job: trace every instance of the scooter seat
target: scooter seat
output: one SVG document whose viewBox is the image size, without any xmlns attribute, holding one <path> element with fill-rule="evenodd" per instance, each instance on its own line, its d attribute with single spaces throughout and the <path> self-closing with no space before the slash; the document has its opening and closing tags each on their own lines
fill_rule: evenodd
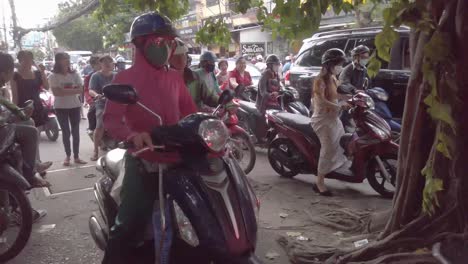
<svg viewBox="0 0 468 264">
<path fill-rule="evenodd" d="M 112 150 L 107 153 L 104 158 L 105 164 L 104 162 L 104 167 L 107 169 L 110 174 L 109 176 L 115 181 L 119 175 L 122 164 L 124 160 L 124 156 L 127 150 L 123 149 L 117 149 L 119 148 Z"/>
<path fill-rule="evenodd" d="M 250 114 L 260 115 L 260 113 L 256 107 L 256 104 L 251 102 L 243 101 L 239 101 L 240 106 L 242 109 Z"/>
<path fill-rule="evenodd" d="M 315 142 L 319 143 L 319 140 L 315 132 L 312 127 L 310 118 L 303 115 L 284 112 L 280 112 L 275 115 L 277 116 L 282 122 L 288 126 L 301 132 Z"/>
</svg>

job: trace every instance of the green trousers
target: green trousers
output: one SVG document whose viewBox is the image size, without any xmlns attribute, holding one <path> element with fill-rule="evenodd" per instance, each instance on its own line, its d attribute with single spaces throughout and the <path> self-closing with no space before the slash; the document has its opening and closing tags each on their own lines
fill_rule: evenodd
<svg viewBox="0 0 468 264">
<path fill-rule="evenodd" d="M 110 229 L 110 233 L 108 243 L 102 264 L 139 263 L 149 263 L 154 262 L 154 250 L 143 250 L 137 248 L 143 240 L 145 231 L 147 226 L 151 220 L 154 202 L 157 198 L 158 188 L 157 175 L 146 172 L 143 163 L 127 153 L 125 158 L 124 175 L 121 192 L 121 202 L 114 226 Z"/>
</svg>

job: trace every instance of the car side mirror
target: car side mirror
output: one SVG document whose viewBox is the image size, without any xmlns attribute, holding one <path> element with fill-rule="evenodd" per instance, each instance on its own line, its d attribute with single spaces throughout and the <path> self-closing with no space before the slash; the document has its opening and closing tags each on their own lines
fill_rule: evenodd
<svg viewBox="0 0 468 264">
<path fill-rule="evenodd" d="M 227 89 L 223 91 L 219 97 L 218 102 L 219 105 L 224 105 L 233 100 L 235 96 L 234 95 L 234 91 L 231 90 L 231 89 Z"/>
<path fill-rule="evenodd" d="M 103 93 L 105 97 L 111 101 L 121 104 L 136 104 L 138 101 L 138 96 L 135 90 L 131 85 L 125 84 L 109 84 L 111 85 L 106 85 L 103 89 Z"/>
</svg>

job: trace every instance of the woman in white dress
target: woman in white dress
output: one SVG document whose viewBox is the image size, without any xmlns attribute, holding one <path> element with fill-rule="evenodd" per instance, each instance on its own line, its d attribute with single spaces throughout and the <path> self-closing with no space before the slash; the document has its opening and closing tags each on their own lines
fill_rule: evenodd
<svg viewBox="0 0 468 264">
<path fill-rule="evenodd" d="M 321 195 L 328 196 L 332 196 L 332 194 L 326 187 L 324 182 L 325 176 L 331 172 L 338 170 L 343 174 L 352 174 L 346 166 L 348 166 L 348 161 L 339 143 L 340 139 L 344 134 L 344 128 L 339 118 L 340 110 L 348 105 L 342 105 L 338 103 L 339 95 L 336 90 L 339 84 L 337 77 L 342 71 L 345 60 L 345 53 L 339 49 L 330 49 L 325 52 L 322 57 L 322 68 L 320 74 L 314 79 L 312 101 L 313 107 L 312 126 L 320 141 L 321 145 L 319 161 L 317 173 L 317 181 L 314 190 Z"/>
</svg>

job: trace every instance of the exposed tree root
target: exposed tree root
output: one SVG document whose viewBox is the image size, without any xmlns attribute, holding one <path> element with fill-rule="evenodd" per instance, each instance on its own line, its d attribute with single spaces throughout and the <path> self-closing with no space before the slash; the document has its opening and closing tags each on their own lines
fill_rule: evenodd
<svg viewBox="0 0 468 264">
<path fill-rule="evenodd" d="M 347 264 L 385 264 L 389 263 L 400 264 L 439 264 L 440 262 L 433 257 L 430 253 L 396 253 L 382 256 L 373 260 L 364 262 L 350 262 Z"/>
<path fill-rule="evenodd" d="M 338 252 L 343 252 L 343 251 L 333 246 L 314 244 L 310 242 L 304 243 L 287 238 L 288 237 L 281 236 L 278 240 L 278 242 L 286 251 L 291 262 L 295 264 L 316 264 L 323 263 L 323 259 L 327 259 Z"/>
<path fill-rule="evenodd" d="M 370 213 L 366 212 L 355 211 L 345 208 L 327 212 L 323 215 L 314 217 L 308 210 L 304 210 L 313 222 L 332 228 L 337 230 L 349 232 L 361 232 L 367 228 L 370 217 Z"/>
</svg>

